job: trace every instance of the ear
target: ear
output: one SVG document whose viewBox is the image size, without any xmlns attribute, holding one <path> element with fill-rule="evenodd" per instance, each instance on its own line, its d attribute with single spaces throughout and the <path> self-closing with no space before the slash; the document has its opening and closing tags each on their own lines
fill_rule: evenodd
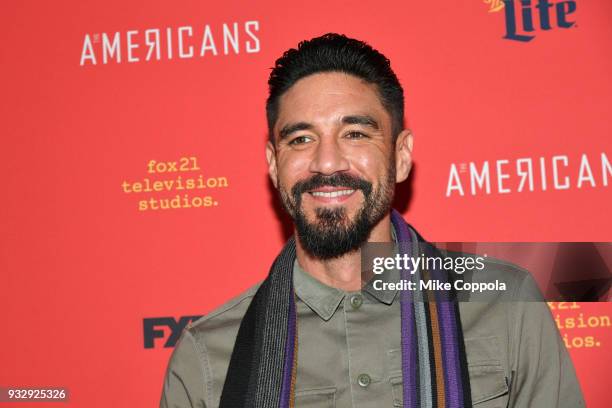
<svg viewBox="0 0 612 408">
<path fill-rule="evenodd" d="M 411 169 L 412 165 L 413 135 L 410 129 L 404 129 L 397 137 L 395 148 L 396 170 L 396 183 L 400 183 L 407 179 Z"/>
<path fill-rule="evenodd" d="M 274 146 L 269 140 L 266 145 L 266 157 L 268 164 L 268 169 L 269 175 L 274 186 L 278 189 L 278 176 L 277 171 L 276 152 Z"/>
</svg>

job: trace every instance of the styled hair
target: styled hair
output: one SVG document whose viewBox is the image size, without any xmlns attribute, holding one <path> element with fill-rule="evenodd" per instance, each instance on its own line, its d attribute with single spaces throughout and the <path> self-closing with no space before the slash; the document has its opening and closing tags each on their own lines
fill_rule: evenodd
<svg viewBox="0 0 612 408">
<path fill-rule="evenodd" d="M 300 42 L 297 47 L 285 51 L 281 57 L 276 60 L 268 81 L 269 89 L 269 96 L 266 103 L 266 109 L 269 137 L 270 141 L 274 143 L 273 128 L 278 118 L 279 104 L 280 97 L 294 85 L 298 80 L 313 74 L 325 72 L 341 72 L 350 74 L 376 86 L 382 104 L 391 116 L 393 140 L 404 129 L 404 98 L 402 86 L 391 68 L 389 59 L 366 43 L 337 33 L 328 33 L 321 36 Z"/>
</svg>

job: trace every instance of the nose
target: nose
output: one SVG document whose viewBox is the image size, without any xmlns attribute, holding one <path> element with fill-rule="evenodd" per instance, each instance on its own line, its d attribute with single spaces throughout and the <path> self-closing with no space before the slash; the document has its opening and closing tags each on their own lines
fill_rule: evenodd
<svg viewBox="0 0 612 408">
<path fill-rule="evenodd" d="M 349 162 L 341 148 L 338 141 L 333 137 L 322 137 L 314 153 L 314 157 L 309 166 L 309 170 L 314 173 L 319 173 L 325 175 L 331 175 L 335 173 L 349 170 Z"/>
</svg>

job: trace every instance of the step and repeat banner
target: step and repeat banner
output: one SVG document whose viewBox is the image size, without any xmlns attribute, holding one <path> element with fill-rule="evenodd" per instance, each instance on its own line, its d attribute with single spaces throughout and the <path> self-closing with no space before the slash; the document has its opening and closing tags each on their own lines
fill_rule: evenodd
<svg viewBox="0 0 612 408">
<path fill-rule="evenodd" d="M 612 242 L 611 192 L 612 176 L 612 52 L 612 3 L 606 0 L 442 1 L 223 1 L 78 1 L 47 2 L 27 0 L 4 5 L 1 20 L 2 141 L 0 159 L 3 168 L 0 252 L 0 307 L 2 319 L 0 387 L 65 388 L 68 407 L 150 407 L 158 404 L 168 358 L 183 328 L 192 320 L 208 312 L 262 279 L 291 229 L 280 210 L 265 163 L 267 78 L 276 58 L 302 40 L 334 31 L 366 41 L 388 56 L 405 90 L 407 125 L 414 131 L 414 172 L 408 181 L 398 185 L 396 207 L 430 241 L 497 242 Z M 612 363 L 611 302 L 554 302 L 549 306 L 574 361 L 589 407 L 609 407 L 609 369 Z"/>
</svg>

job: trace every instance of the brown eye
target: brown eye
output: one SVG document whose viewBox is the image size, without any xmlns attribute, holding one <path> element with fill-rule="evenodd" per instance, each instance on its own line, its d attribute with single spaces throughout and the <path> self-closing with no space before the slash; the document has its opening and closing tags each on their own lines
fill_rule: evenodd
<svg viewBox="0 0 612 408">
<path fill-rule="evenodd" d="M 290 141 L 288 144 L 291 145 L 295 145 L 304 144 L 310 142 L 312 139 L 310 137 L 306 136 L 298 136 Z"/>
<path fill-rule="evenodd" d="M 350 132 L 345 136 L 348 138 L 354 140 L 364 139 L 368 137 L 368 136 L 363 133 L 355 131 L 351 132 Z"/>
</svg>

